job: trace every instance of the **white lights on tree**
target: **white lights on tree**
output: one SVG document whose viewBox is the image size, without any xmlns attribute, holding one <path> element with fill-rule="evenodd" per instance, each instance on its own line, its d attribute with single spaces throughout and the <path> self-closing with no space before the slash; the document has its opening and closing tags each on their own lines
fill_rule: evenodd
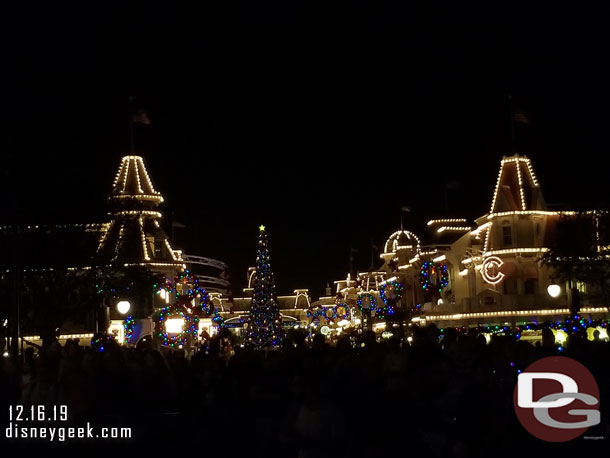
<svg viewBox="0 0 610 458">
<path fill-rule="evenodd" d="M 504 263 L 499 257 L 495 256 L 490 256 L 485 259 L 482 264 L 480 271 L 483 279 L 486 283 L 490 284 L 495 285 L 499 283 L 504 279 L 506 275 L 500 271 L 500 268 Z"/>
<path fill-rule="evenodd" d="M 165 325 L 165 329 L 168 335 L 169 334 L 179 334 L 184 331 L 183 330 L 185 322 L 184 318 L 171 318 L 166 320 Z"/>
<path fill-rule="evenodd" d="M 117 303 L 117 311 L 122 314 L 126 314 L 130 311 L 131 307 L 131 305 L 129 301 L 125 300 L 122 300 Z"/>
<path fill-rule="evenodd" d="M 561 288 L 560 286 L 555 284 L 552 284 L 547 287 L 547 291 L 550 297 L 557 298 L 561 293 Z"/>
</svg>

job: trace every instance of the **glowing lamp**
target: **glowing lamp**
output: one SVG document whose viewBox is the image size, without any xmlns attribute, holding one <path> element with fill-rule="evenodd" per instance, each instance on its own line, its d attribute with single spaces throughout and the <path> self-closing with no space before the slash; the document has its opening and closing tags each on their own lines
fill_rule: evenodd
<svg viewBox="0 0 610 458">
<path fill-rule="evenodd" d="M 126 314 L 130 311 L 131 307 L 130 301 L 122 300 L 117 303 L 117 311 L 121 314 Z"/>
<path fill-rule="evenodd" d="M 550 296 L 554 298 L 557 298 L 561 293 L 561 288 L 559 285 L 555 284 L 552 284 L 547 287 L 547 291 Z"/>
<path fill-rule="evenodd" d="M 166 320 L 165 325 L 165 329 L 168 334 L 179 334 L 183 331 L 184 325 L 185 322 L 183 318 L 171 318 Z"/>
</svg>

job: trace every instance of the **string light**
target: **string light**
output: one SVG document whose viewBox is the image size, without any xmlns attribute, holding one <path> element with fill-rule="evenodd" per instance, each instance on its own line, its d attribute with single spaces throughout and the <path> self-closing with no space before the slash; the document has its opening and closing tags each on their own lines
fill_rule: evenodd
<svg viewBox="0 0 610 458">
<path fill-rule="evenodd" d="M 477 238 L 480 234 L 480 232 L 488 228 L 492 223 L 491 222 L 487 222 L 483 224 L 475 229 L 471 231 L 471 235 L 477 236 Z"/>
<path fill-rule="evenodd" d="M 523 310 L 510 310 L 494 312 L 485 312 L 463 313 L 447 315 L 437 315 L 414 317 L 411 321 L 416 322 L 423 320 L 427 321 L 450 320 L 454 320 L 456 321 L 477 318 L 502 317 L 533 316 L 545 316 L 569 314 L 570 310 L 566 308 L 562 309 Z M 579 312 L 584 313 L 595 314 L 600 313 L 607 313 L 607 308 L 603 307 L 584 307 Z"/>
<path fill-rule="evenodd" d="M 399 230 L 390 235 L 384 246 L 384 253 L 394 252 L 398 249 L 411 249 L 414 247 L 411 245 L 406 245 L 398 246 L 398 239 L 401 234 L 407 237 L 407 239 L 416 241 L 416 246 L 415 248 L 416 252 L 419 252 L 421 244 L 420 240 L 415 234 L 410 231 L 404 230 Z M 393 247 L 390 251 L 390 244 Z"/>
<path fill-rule="evenodd" d="M 500 185 L 503 171 L 503 161 L 502 161 L 499 173 L 497 179 L 497 181 L 492 201 L 491 210 L 490 208 L 490 213 L 493 213 L 495 206 Z"/>
<path fill-rule="evenodd" d="M 522 210 L 526 210 L 525 194 L 523 186 L 523 182 L 522 177 L 520 163 L 519 159 L 517 157 L 516 165 L 517 175 L 519 187 L 521 202 Z"/>
<path fill-rule="evenodd" d="M 466 223 L 467 219 L 463 218 L 460 218 L 456 219 L 437 219 L 428 221 L 427 224 L 429 226 L 437 224 L 458 223 Z"/>
<path fill-rule="evenodd" d="M 134 216 L 138 215 L 142 216 L 148 216 L 156 218 L 162 218 L 162 214 L 161 213 L 157 211 L 145 210 L 121 210 L 123 211 L 118 211 L 114 213 L 114 215 L 121 216 L 129 216 L 133 215 Z"/>
<path fill-rule="evenodd" d="M 146 237 L 144 232 L 143 223 L 142 217 L 139 217 L 138 222 L 139 220 L 139 226 L 141 237 L 143 252 L 145 261 L 146 260 L 150 260 L 147 244 Z"/>
<path fill-rule="evenodd" d="M 486 252 L 489 248 L 489 242 L 492 225 L 494 223 L 489 223 L 489 226 L 487 230 L 486 231 L 484 245 L 484 249 Z"/>
<path fill-rule="evenodd" d="M 159 193 L 154 189 L 146 168 L 142 157 L 130 155 L 122 158 L 120 167 L 113 184 L 113 197 L 123 195 L 140 199 L 149 200 L 160 202 L 163 200 Z M 129 175 L 134 176 L 137 187 L 137 194 L 132 194 L 128 193 L 127 184 Z M 142 181 L 145 181 L 146 191 L 142 187 Z M 117 186 L 120 180 L 122 184 L 120 190 Z"/>
<path fill-rule="evenodd" d="M 462 232 L 463 231 L 471 231 L 472 228 L 468 226 L 443 226 L 439 228 L 438 227 L 437 232 L 440 233 L 446 231 Z"/>
</svg>

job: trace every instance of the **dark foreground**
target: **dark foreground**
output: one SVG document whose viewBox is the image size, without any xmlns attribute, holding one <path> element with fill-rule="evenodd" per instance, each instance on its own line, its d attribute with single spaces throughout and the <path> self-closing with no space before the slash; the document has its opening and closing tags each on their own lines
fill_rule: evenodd
<svg viewBox="0 0 610 458">
<path fill-rule="evenodd" d="M 347 337 L 331 348 L 318 338 L 309 346 L 300 338 L 285 342 L 281 349 L 265 352 L 239 348 L 229 360 L 220 353 L 218 340 L 212 341 L 208 351 L 194 354 L 189 361 L 181 352 L 163 353 L 153 350 L 111 347 L 100 353 L 73 343 L 49 348 L 36 357 L 28 353 L 21 368 L 11 366 L 7 357 L 0 362 L 0 392 L 3 451 L 16 447 L 31 451 L 50 448 L 48 439 L 6 439 L 9 405 L 45 405 L 48 413 L 57 405 L 68 405 L 68 420 L 55 426 L 78 426 L 89 422 L 97 427 L 132 427 L 132 439 L 70 439 L 52 444 L 61 451 L 94 454 L 149 455 L 200 456 L 284 457 L 288 458 L 408 456 L 443 457 L 541 456 L 551 453 L 576 453 L 596 450 L 608 457 L 610 432 L 605 406 L 610 398 L 610 344 L 573 339 L 569 348 L 559 352 L 554 346 L 539 347 L 497 335 L 488 346 L 482 336 L 447 334 L 440 344 L 432 329 L 419 329 L 410 345 L 401 346 L 399 339 L 376 343 L 373 334 L 353 343 Z M 585 434 L 606 438 L 594 441 L 580 438 L 568 443 L 545 443 L 529 435 L 516 420 L 512 400 L 517 374 L 537 358 L 559 354 L 575 358 L 591 370 L 600 387 L 602 423 Z"/>
</svg>

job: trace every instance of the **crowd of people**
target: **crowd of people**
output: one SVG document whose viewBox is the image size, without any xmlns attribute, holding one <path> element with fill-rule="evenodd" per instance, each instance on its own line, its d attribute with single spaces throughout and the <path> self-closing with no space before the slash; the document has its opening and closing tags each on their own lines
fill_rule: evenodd
<svg viewBox="0 0 610 458">
<path fill-rule="evenodd" d="M 610 385 L 610 343 L 574 338 L 561 350 L 548 335 L 535 345 L 498 334 L 488 343 L 482 334 L 445 329 L 443 335 L 433 326 L 411 329 L 412 339 L 380 339 L 371 331 L 341 338 L 332 346 L 319 334 L 310 339 L 297 332 L 288 335 L 279 348 L 259 350 L 234 345 L 230 359 L 222 349 L 222 342 L 233 337 L 226 329 L 210 341 L 209 346 L 187 358 L 184 351 L 109 345 L 102 352 L 69 340 L 63 347 L 55 343 L 36 352 L 29 347 L 18 364 L 5 357 L 0 362 L 0 398 L 3 413 L 12 405 L 68 406 L 68 419 L 62 426 L 90 424 L 132 428 L 132 438 L 100 441 L 72 440 L 74 446 L 150 448 L 154 451 L 166 445 L 185 453 L 220 453 L 227 456 L 318 458 L 323 457 L 375 457 L 402 451 L 404 455 L 439 457 L 530 456 L 526 452 L 560 445 L 564 451 L 567 444 L 543 443 L 523 430 L 514 413 L 513 394 L 518 373 L 540 357 L 562 354 L 580 361 L 594 374 L 600 388 L 602 407 Z M 609 438 L 607 420 L 602 410 L 602 423 L 590 434 Z M 590 445 L 579 439 L 570 444 L 580 447 Z M 11 441 L 12 446 L 41 441 Z M 8 415 L 1 420 L 7 428 Z"/>
</svg>

